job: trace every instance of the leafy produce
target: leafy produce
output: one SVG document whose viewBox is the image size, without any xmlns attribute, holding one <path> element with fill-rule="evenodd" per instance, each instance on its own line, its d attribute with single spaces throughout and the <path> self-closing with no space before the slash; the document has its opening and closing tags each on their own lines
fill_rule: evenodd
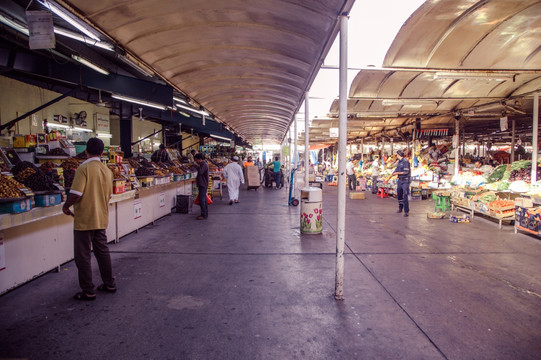
<svg viewBox="0 0 541 360">
<path fill-rule="evenodd" d="M 489 175 L 487 179 L 487 183 L 490 183 L 495 182 L 501 180 L 507 167 L 507 165 L 500 165 Z"/>
<path fill-rule="evenodd" d="M 517 160 L 519 161 L 514 161 L 511 165 L 511 170 L 518 170 L 528 168 L 528 167 L 531 168 L 531 160 Z"/>
<path fill-rule="evenodd" d="M 502 182 L 498 182 L 497 190 L 500 191 L 505 191 L 509 189 L 511 183 L 507 181 L 500 181 Z"/>
<path fill-rule="evenodd" d="M 481 195 L 479 198 L 480 201 L 484 203 L 489 203 L 493 201 L 497 200 L 497 196 L 495 194 L 491 193 L 488 193 Z"/>
</svg>

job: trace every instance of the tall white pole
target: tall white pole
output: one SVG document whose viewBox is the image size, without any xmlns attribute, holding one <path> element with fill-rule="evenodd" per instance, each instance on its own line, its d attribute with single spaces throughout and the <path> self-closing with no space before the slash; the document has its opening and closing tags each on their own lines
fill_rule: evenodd
<svg viewBox="0 0 541 360">
<path fill-rule="evenodd" d="M 533 115 L 532 138 L 532 163 L 531 184 L 535 183 L 537 181 L 537 177 L 538 145 L 538 137 L 539 115 L 539 93 L 534 93 L 533 110 Z"/>
<path fill-rule="evenodd" d="M 516 126 L 514 118 L 512 121 L 512 133 L 511 152 L 511 160 L 509 161 L 513 162 L 515 158 L 515 154 L 516 138 Z"/>
<path fill-rule="evenodd" d="M 459 170 L 460 149 L 460 138 L 459 121 L 455 119 L 455 138 L 456 142 L 455 155 L 455 163 L 454 176 L 458 176 Z"/>
<path fill-rule="evenodd" d="M 304 97 L 305 109 L 305 154 L 304 158 L 305 166 L 305 174 L 304 178 L 305 186 L 308 187 L 309 185 L 309 172 L 310 168 L 309 161 L 309 119 L 310 119 L 309 114 L 309 93 L 307 90 Z"/>
<path fill-rule="evenodd" d="M 294 150 L 293 154 L 294 162 L 294 168 L 297 169 L 298 165 L 297 152 L 298 154 L 297 143 L 298 132 L 297 129 L 297 120 L 295 116 L 294 121 Z"/>
<path fill-rule="evenodd" d="M 340 300 L 344 300 L 344 292 L 343 288 L 344 282 L 344 255 L 345 233 L 346 195 L 346 160 L 347 138 L 347 98 L 348 94 L 347 87 L 347 58 L 348 16 L 344 14 L 340 18 L 340 42 L 339 87 L 339 125 L 338 160 L 338 205 L 336 243 L 336 259 L 335 282 L 335 299 Z"/>
</svg>

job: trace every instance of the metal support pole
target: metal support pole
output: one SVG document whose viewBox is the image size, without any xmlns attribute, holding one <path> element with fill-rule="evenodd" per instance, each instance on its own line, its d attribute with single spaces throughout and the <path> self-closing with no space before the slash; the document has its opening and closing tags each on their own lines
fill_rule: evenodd
<svg viewBox="0 0 541 360">
<path fill-rule="evenodd" d="M 305 169 L 304 182 L 306 187 L 309 186 L 309 172 L 310 168 L 309 161 L 309 154 L 310 156 L 309 149 L 309 92 L 307 91 L 306 90 L 304 99 L 305 107 L 305 154 L 304 158 L 305 164 Z"/>
<path fill-rule="evenodd" d="M 515 153 L 516 139 L 515 120 L 512 120 L 512 133 L 511 152 L 511 157 L 510 161 L 513 162 L 515 158 Z"/>
<path fill-rule="evenodd" d="M 348 94 L 347 87 L 347 58 L 348 16 L 344 14 L 340 17 L 340 38 L 339 83 L 339 125 L 338 160 L 338 208 L 337 221 L 336 244 L 336 260 L 335 283 L 335 299 L 340 300 L 344 300 L 344 293 L 343 289 L 344 281 L 344 256 L 345 234 L 346 196 L 346 159 L 347 137 L 347 98 Z"/>
<path fill-rule="evenodd" d="M 538 149 L 539 115 L 539 93 L 534 93 L 533 111 L 533 115 L 532 138 L 532 165 L 531 180 L 531 184 L 534 184 L 537 180 L 537 171 L 538 165 L 537 167 L 538 157 Z"/>
<path fill-rule="evenodd" d="M 458 176 L 459 171 L 460 147 L 460 136 L 459 121 L 455 119 L 455 137 L 456 141 L 455 156 L 455 163 L 454 176 Z"/>
<path fill-rule="evenodd" d="M 298 161 L 297 156 L 298 152 L 297 143 L 298 132 L 297 127 L 297 120 L 295 116 L 294 121 L 294 150 L 293 154 L 294 162 L 294 168 L 297 169 L 298 165 Z"/>
</svg>

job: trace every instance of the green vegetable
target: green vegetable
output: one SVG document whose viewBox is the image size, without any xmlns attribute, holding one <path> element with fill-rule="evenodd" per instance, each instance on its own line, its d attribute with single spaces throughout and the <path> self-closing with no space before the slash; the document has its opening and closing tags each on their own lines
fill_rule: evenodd
<svg viewBox="0 0 541 360">
<path fill-rule="evenodd" d="M 487 183 L 490 183 L 495 182 L 501 180 L 503 176 L 506 169 L 507 165 L 499 165 L 487 178 Z"/>
<path fill-rule="evenodd" d="M 518 170 L 526 168 L 531 167 L 531 160 L 517 160 L 519 161 L 514 161 L 511 165 L 511 170 Z"/>
<path fill-rule="evenodd" d="M 506 181 L 502 181 L 498 183 L 497 191 L 504 191 L 509 189 L 510 183 L 511 182 Z"/>
</svg>

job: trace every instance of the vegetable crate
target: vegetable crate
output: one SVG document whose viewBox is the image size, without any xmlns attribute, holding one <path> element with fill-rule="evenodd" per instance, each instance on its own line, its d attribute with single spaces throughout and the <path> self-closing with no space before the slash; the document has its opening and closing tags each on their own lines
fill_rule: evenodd
<svg viewBox="0 0 541 360">
<path fill-rule="evenodd" d="M 515 208 L 514 204 L 509 206 L 501 207 L 497 207 L 489 206 L 490 214 L 491 215 L 499 218 L 503 218 L 514 217 L 515 213 Z"/>
</svg>

